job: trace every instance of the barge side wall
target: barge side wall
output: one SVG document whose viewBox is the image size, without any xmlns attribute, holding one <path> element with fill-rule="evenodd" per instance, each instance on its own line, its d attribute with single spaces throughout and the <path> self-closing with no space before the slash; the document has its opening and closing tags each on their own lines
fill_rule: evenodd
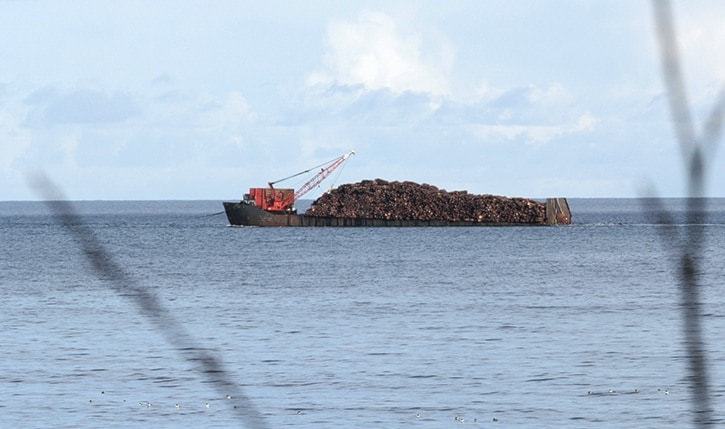
<svg viewBox="0 0 725 429">
<path fill-rule="evenodd" d="M 347 227 L 418 227 L 441 226 L 538 226 L 538 224 L 523 223 L 519 224 L 501 223 L 487 223 L 463 221 L 428 220 L 400 220 L 349 218 L 335 218 L 311 216 L 283 213 L 271 213 L 260 209 L 253 205 L 242 203 L 223 202 L 230 225 L 238 226 L 275 226 L 280 227 L 284 226 Z M 571 215 L 566 198 L 548 198 L 546 202 L 546 220 L 545 225 L 567 225 L 571 223 Z"/>
</svg>

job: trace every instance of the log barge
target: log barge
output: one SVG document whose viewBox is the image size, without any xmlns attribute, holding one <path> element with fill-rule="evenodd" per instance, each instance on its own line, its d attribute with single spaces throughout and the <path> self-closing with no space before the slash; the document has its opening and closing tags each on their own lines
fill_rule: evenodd
<svg viewBox="0 0 725 429">
<path fill-rule="evenodd" d="M 223 202 L 225 210 L 230 226 L 255 226 L 278 227 L 292 226 L 309 227 L 416 227 L 489 226 L 511 226 L 564 225 L 571 224 L 571 215 L 566 198 L 547 198 L 545 204 L 546 216 L 541 223 L 523 222 L 493 222 L 466 220 L 424 219 L 396 219 L 374 218 L 344 217 L 328 217 L 309 215 L 300 215 L 295 212 L 283 213 L 277 213 L 264 210 L 249 202 Z"/>
<path fill-rule="evenodd" d="M 421 185 L 411 182 L 389 182 L 379 179 L 344 185 L 323 195 L 315 201 L 305 214 L 298 214 L 293 203 L 307 192 L 316 186 L 356 152 L 351 152 L 320 166 L 320 170 L 296 192 L 292 189 L 274 188 L 275 183 L 312 171 L 311 169 L 275 182 L 269 182 L 267 188 L 251 188 L 241 202 L 223 202 L 224 207 L 230 226 L 311 227 L 391 227 L 510 226 L 567 225 L 571 223 L 571 214 L 566 198 L 548 198 L 545 203 L 523 198 L 512 198 L 489 195 L 473 195 L 463 191 L 448 192 L 426 184 Z"/>
</svg>

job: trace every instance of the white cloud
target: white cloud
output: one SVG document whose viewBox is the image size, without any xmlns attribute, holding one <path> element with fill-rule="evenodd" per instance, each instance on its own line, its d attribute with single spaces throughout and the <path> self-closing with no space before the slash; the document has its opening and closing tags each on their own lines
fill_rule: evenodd
<svg viewBox="0 0 725 429">
<path fill-rule="evenodd" d="M 80 124 L 91 125 L 121 123 L 139 114 L 139 110 L 133 97 L 129 94 L 117 91 L 111 93 L 94 89 L 82 88 L 77 88 L 70 91 L 59 91 L 54 88 L 46 87 L 31 94 L 26 100 L 32 107 L 24 123 L 29 127 L 38 128 L 52 127 L 58 125 Z"/>
<path fill-rule="evenodd" d="M 598 121 L 586 107 L 582 106 L 580 100 L 563 85 L 559 83 L 554 83 L 544 86 L 529 85 L 505 89 L 492 88 L 485 82 L 475 90 L 480 99 L 464 105 L 458 116 L 470 118 L 470 129 L 475 137 L 486 142 L 499 143 L 503 141 L 520 140 L 528 144 L 543 144 L 564 136 L 593 131 Z"/>
<path fill-rule="evenodd" d="M 590 112 L 584 112 L 579 118 L 576 124 L 572 129 L 573 132 L 585 132 L 593 130 L 598 121 Z"/>
<path fill-rule="evenodd" d="M 15 168 L 17 163 L 30 146 L 31 142 L 30 131 L 19 126 L 24 116 L 24 111 L 17 106 L 12 105 L 6 100 L 3 108 L 0 108 L 0 171 L 9 172 Z"/>
<path fill-rule="evenodd" d="M 555 83 L 543 88 L 533 87 L 528 97 L 530 102 L 537 105 L 542 108 L 558 106 L 569 104 L 574 100 L 574 96 L 562 85 L 559 83 Z"/>
<path fill-rule="evenodd" d="M 502 140 L 508 140 L 522 139 L 529 144 L 542 144 L 566 135 L 583 133 L 592 131 L 597 123 L 597 119 L 592 116 L 590 112 L 584 112 L 574 123 L 559 125 L 536 125 L 514 124 L 489 124 L 475 125 L 472 127 L 473 133 L 479 140 L 494 142 L 499 142 Z"/>
<path fill-rule="evenodd" d="M 77 167 L 76 160 L 77 153 L 79 144 L 77 135 L 70 133 L 59 136 L 59 148 L 65 159 L 65 163 L 70 167 L 75 168 Z"/>
<path fill-rule="evenodd" d="M 484 80 L 472 89 L 474 90 L 469 92 L 467 96 L 464 96 L 464 100 L 473 101 L 471 102 L 480 101 L 490 101 L 495 99 L 501 96 L 505 91 L 499 88 L 494 88 L 488 81 Z"/>
<path fill-rule="evenodd" d="M 173 90 L 151 99 L 145 99 L 146 111 L 145 121 L 150 125 L 156 127 L 188 128 L 221 130 L 238 130 L 256 121 L 258 116 L 251 106 L 246 97 L 239 91 L 233 90 L 220 94 L 214 94 L 207 92 L 202 92 Z"/>
<path fill-rule="evenodd" d="M 239 91 L 233 91 L 223 96 L 207 96 L 204 104 L 208 107 L 202 111 L 199 116 L 199 125 L 203 127 L 234 129 L 257 119 L 257 117 L 245 97 Z"/>
<path fill-rule="evenodd" d="M 678 39 L 681 56 L 681 63 L 683 67 L 685 76 L 689 77 L 692 87 L 697 91 L 703 91 L 705 96 L 710 95 L 720 87 L 713 89 L 712 83 L 715 81 L 721 84 L 725 81 L 725 56 L 721 55 L 725 48 L 725 10 L 721 6 L 721 2 L 709 3 L 714 7 L 702 7 L 701 2 L 682 2 L 674 8 L 675 31 Z"/>
<path fill-rule="evenodd" d="M 327 33 L 327 52 L 324 58 L 327 69 L 310 74 L 307 79 L 308 85 L 313 86 L 318 84 L 361 85 L 370 90 L 386 89 L 398 94 L 407 91 L 442 95 L 450 93 L 449 77 L 453 60 L 453 53 L 447 43 L 439 39 L 433 40 L 425 39 L 422 32 L 399 27 L 393 18 L 383 13 L 363 11 L 355 22 L 339 21 L 330 23 Z"/>
</svg>

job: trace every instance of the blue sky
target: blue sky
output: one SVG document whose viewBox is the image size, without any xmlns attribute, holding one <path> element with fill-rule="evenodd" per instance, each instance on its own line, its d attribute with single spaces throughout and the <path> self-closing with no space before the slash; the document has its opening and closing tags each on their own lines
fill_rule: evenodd
<svg viewBox="0 0 725 429">
<path fill-rule="evenodd" d="M 358 154 L 347 162 L 337 184 L 377 178 L 428 183 L 444 189 L 527 197 L 640 197 L 643 183 L 651 183 L 662 196 L 681 196 L 685 191 L 680 153 L 673 137 L 660 70 L 650 2 L 625 0 L 488 1 L 238 1 L 0 1 L 0 163 L 0 200 L 37 200 L 25 177 L 40 169 L 63 188 L 70 199 L 239 199 L 246 190 L 300 171 L 355 149 Z M 707 115 L 725 75 L 725 8 L 719 0 L 673 3 L 688 92 L 698 126 Z M 712 159 L 707 195 L 725 197 L 725 171 L 721 155 Z M 317 188 L 307 196 L 315 199 L 323 190 Z"/>
</svg>

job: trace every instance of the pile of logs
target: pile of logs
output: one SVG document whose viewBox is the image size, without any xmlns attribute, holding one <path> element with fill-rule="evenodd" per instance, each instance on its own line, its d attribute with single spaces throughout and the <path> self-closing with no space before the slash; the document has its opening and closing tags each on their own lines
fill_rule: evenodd
<svg viewBox="0 0 725 429">
<path fill-rule="evenodd" d="M 324 217 L 378 219 L 395 220 L 432 220 L 461 221 L 498 224 L 544 224 L 546 213 L 545 204 L 529 199 L 487 195 L 476 195 L 463 191 L 448 192 L 428 184 L 419 184 L 412 182 L 390 182 L 378 179 L 351 184 L 342 185 L 318 198 L 307 211 L 305 215 Z"/>
</svg>

